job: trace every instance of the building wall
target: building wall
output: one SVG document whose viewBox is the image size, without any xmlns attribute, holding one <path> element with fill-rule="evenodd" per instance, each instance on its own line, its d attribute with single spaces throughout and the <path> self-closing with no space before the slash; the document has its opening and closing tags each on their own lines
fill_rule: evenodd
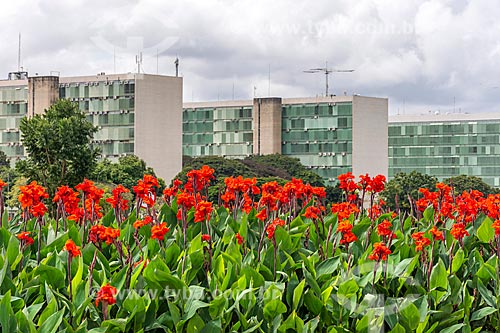
<svg viewBox="0 0 500 333">
<path fill-rule="evenodd" d="M 28 80 L 28 116 L 31 117 L 37 114 L 41 114 L 59 99 L 59 77 L 55 76 L 37 76 L 33 77 L 29 77 Z"/>
<path fill-rule="evenodd" d="M 15 163 L 15 162 L 24 156 L 24 149 L 21 143 L 19 127 L 22 118 L 26 117 L 28 106 L 28 91 L 27 80 L 11 80 L 7 81 L 0 81 L 0 149 L 10 158 L 12 167 Z"/>
<path fill-rule="evenodd" d="M 281 153 L 282 111 L 282 98 L 256 98 L 253 102 L 253 139 L 254 137 L 253 152 L 256 155 L 264 155 Z"/>
<path fill-rule="evenodd" d="M 355 176 L 367 173 L 372 176 L 380 174 L 388 176 L 388 132 L 387 128 L 388 120 L 388 99 L 384 98 L 377 98 L 358 96 L 353 96 L 352 129 L 352 171 Z"/>
<path fill-rule="evenodd" d="M 302 164 L 318 174 L 331 184 L 335 183 L 338 175 L 352 170 L 352 102 L 347 100 L 340 102 L 324 101 L 299 100 L 283 104 L 282 153 L 289 156 L 299 158 Z"/>
<path fill-rule="evenodd" d="M 135 80 L 135 143 L 134 148 L 135 154 L 146 161 L 149 166 L 153 167 L 157 174 L 168 182 L 181 170 L 182 166 L 182 77 L 171 77 L 137 74 Z"/>
<path fill-rule="evenodd" d="M 434 176 L 441 180 L 462 174 L 481 177 L 485 182 L 493 186 L 500 186 L 500 114 L 486 115 L 477 114 L 475 115 L 459 115 L 416 117 L 394 117 L 389 124 L 389 176 L 391 177 L 400 172 L 408 173 L 414 170 Z"/>
</svg>

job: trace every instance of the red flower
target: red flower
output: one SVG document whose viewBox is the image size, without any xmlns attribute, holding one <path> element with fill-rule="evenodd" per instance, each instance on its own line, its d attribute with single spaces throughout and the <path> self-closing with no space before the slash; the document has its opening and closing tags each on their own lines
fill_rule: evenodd
<svg viewBox="0 0 500 333">
<path fill-rule="evenodd" d="M 133 227 L 137 229 L 139 229 L 144 226 L 152 223 L 153 221 L 152 217 L 151 216 L 147 216 L 142 220 L 137 220 L 133 223 Z"/>
<path fill-rule="evenodd" d="M 210 241 L 211 238 L 210 235 L 206 234 L 202 234 L 202 241 L 206 241 L 206 242 Z"/>
<path fill-rule="evenodd" d="M 283 226 L 285 225 L 285 221 L 278 218 L 277 217 L 274 221 L 267 226 L 266 230 L 268 237 L 268 239 L 272 239 L 274 237 L 275 231 L 277 226 Z"/>
<path fill-rule="evenodd" d="M 374 244 L 372 253 L 367 257 L 371 260 L 379 261 L 383 260 L 387 260 L 388 255 L 392 253 L 390 249 L 386 247 L 386 246 L 383 242 L 379 242 Z"/>
<path fill-rule="evenodd" d="M 266 220 L 267 218 L 267 213 L 266 209 L 264 209 L 262 210 L 255 215 L 256 218 L 262 221 Z"/>
<path fill-rule="evenodd" d="M 380 237 L 388 236 L 389 238 L 393 238 L 396 236 L 391 230 L 392 224 L 390 221 L 386 220 L 382 221 L 377 227 L 377 232 Z"/>
<path fill-rule="evenodd" d="M 154 187 L 158 187 L 158 181 L 153 175 L 144 175 L 142 180 L 139 180 L 136 186 L 133 186 L 133 189 L 138 198 L 140 198 L 144 204 L 151 208 L 154 204 L 156 199 L 156 192 Z"/>
<path fill-rule="evenodd" d="M 30 232 L 22 232 L 18 234 L 17 233 L 17 238 L 26 244 L 26 245 L 30 245 L 34 243 L 34 242 L 33 238 L 30 237 Z"/>
<path fill-rule="evenodd" d="M 239 245 L 243 244 L 244 240 L 242 236 L 241 236 L 238 232 L 235 236 L 237 240 L 237 242 Z"/>
<path fill-rule="evenodd" d="M 18 197 L 18 201 L 21 203 L 22 209 L 27 209 L 29 213 L 36 217 L 43 216 L 47 210 L 46 206 L 43 204 L 42 200 L 49 197 L 45 190 L 42 186 L 38 185 L 36 181 L 34 181 L 29 184 L 24 186 L 20 186 L 21 193 Z"/>
<path fill-rule="evenodd" d="M 443 232 L 438 230 L 436 226 L 433 226 L 433 228 L 431 228 L 430 232 L 434 239 L 435 240 L 444 240 Z"/>
<path fill-rule="evenodd" d="M 339 222 L 337 228 L 337 232 L 339 232 L 342 234 L 342 238 L 340 242 L 340 244 L 349 244 L 357 240 L 357 237 L 352 231 L 353 226 L 352 225 L 348 220 L 344 220 L 344 221 Z"/>
<path fill-rule="evenodd" d="M 213 208 L 212 207 L 212 202 L 204 201 L 199 201 L 197 205 L 196 206 L 194 216 L 194 222 L 201 222 L 210 220 L 210 216 L 212 212 Z"/>
<path fill-rule="evenodd" d="M 64 250 L 68 251 L 68 252 L 71 257 L 76 257 L 81 255 L 80 247 L 75 244 L 73 240 L 69 239 L 68 239 L 65 244 Z"/>
<path fill-rule="evenodd" d="M 165 222 L 163 222 L 158 225 L 154 225 L 151 229 L 151 238 L 153 239 L 164 240 L 165 234 L 169 232 L 170 229 L 167 227 Z"/>
<path fill-rule="evenodd" d="M 123 211 L 128 209 L 128 200 L 124 199 L 122 195 L 125 193 L 131 192 L 128 189 L 121 185 L 116 186 L 112 191 L 113 196 L 106 199 L 106 203 L 107 202 L 111 204 L 113 208 Z"/>
<path fill-rule="evenodd" d="M 469 236 L 469 234 L 467 230 L 465 230 L 465 224 L 463 223 L 455 223 L 452 227 L 451 231 L 450 232 L 452 236 L 456 239 L 460 241 L 461 240 L 465 237 L 463 236 Z"/>
<path fill-rule="evenodd" d="M 416 251 L 423 251 L 424 247 L 425 247 L 429 246 L 431 242 L 429 238 L 424 237 L 424 232 L 416 232 L 412 234 L 412 237 L 415 241 L 416 247 Z"/>
<path fill-rule="evenodd" d="M 312 219 L 318 219 L 318 214 L 320 214 L 320 209 L 314 206 L 310 206 L 306 208 L 305 214 L 303 214 L 304 217 Z"/>
<path fill-rule="evenodd" d="M 115 297 L 117 293 L 117 289 L 109 284 L 107 284 L 101 287 L 97 294 L 97 297 L 95 303 L 97 307 L 99 303 L 100 302 L 105 303 L 108 305 L 114 304 L 117 302 L 116 301 Z"/>
<path fill-rule="evenodd" d="M 495 230 L 495 235 L 498 236 L 500 235 L 500 220 L 495 220 L 495 221 L 492 225 L 492 226 Z"/>
</svg>

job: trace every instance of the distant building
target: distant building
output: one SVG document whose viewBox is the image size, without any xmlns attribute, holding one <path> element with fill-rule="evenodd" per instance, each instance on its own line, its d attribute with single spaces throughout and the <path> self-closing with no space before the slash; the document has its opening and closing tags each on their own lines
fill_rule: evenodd
<svg viewBox="0 0 500 333">
<path fill-rule="evenodd" d="M 148 165 L 154 168 L 158 175 L 168 181 L 174 177 L 181 169 L 182 107 L 182 78 L 156 75 L 138 74 L 103 74 L 92 76 L 73 77 L 41 76 L 28 77 L 27 73 L 11 73 L 8 80 L 0 80 L 0 149 L 5 152 L 13 164 L 25 156 L 19 129 L 20 121 L 23 117 L 41 113 L 60 98 L 66 98 L 78 104 L 80 109 L 99 130 L 94 137 L 94 143 L 102 148 L 103 157 L 114 159 L 129 154 L 134 154 L 145 160 Z"/>
<path fill-rule="evenodd" d="M 260 155 L 277 153 L 299 158 L 303 164 L 332 184 L 336 181 L 337 175 L 350 171 L 357 175 L 368 173 L 372 175 L 388 173 L 387 127 L 388 115 L 388 99 L 358 96 L 334 96 L 311 98 L 256 98 L 252 100 L 211 102 L 183 103 L 183 154 L 193 157 L 215 155 L 231 158 L 243 158 L 253 154 Z"/>
<path fill-rule="evenodd" d="M 441 180 L 462 174 L 481 177 L 484 181 L 492 186 L 500 187 L 500 113 L 486 114 L 406 115 L 389 117 L 389 176 L 391 177 L 400 172 L 408 173 L 414 170 L 434 176 Z"/>
</svg>

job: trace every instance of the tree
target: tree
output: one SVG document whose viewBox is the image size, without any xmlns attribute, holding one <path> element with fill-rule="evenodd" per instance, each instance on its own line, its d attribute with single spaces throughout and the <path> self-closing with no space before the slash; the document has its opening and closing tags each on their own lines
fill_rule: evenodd
<svg viewBox="0 0 500 333">
<path fill-rule="evenodd" d="M 398 173 L 386 184 L 385 189 L 381 194 L 381 195 L 386 202 L 388 207 L 393 210 L 397 208 L 409 212 L 411 209 L 408 196 L 409 194 L 413 201 L 419 198 L 419 188 L 427 188 L 431 191 L 435 190 L 435 186 L 438 181 L 436 177 L 420 173 L 415 170 L 408 174 L 404 173 Z M 397 205 L 396 202 L 396 197 L 397 199 Z"/>
<path fill-rule="evenodd" d="M 28 154 L 27 160 L 19 161 L 16 166 L 21 174 L 32 180 L 36 180 L 45 186 L 52 196 L 55 192 L 57 187 L 64 184 L 74 186 L 90 175 L 96 164 L 99 153 L 99 149 L 91 145 L 91 140 L 97 129 L 93 124 L 87 121 L 85 115 L 79 110 L 77 105 L 67 100 L 59 100 L 41 115 L 36 115 L 30 118 L 26 117 L 21 120 L 20 129 L 22 133 L 22 142 Z"/>
<path fill-rule="evenodd" d="M 449 178 L 444 180 L 445 183 L 450 185 L 454 187 L 454 191 L 456 195 L 463 193 L 463 191 L 477 190 L 481 192 L 485 195 L 498 193 L 497 189 L 491 186 L 486 183 L 480 178 L 475 176 L 459 175 L 459 176 Z"/>
<path fill-rule="evenodd" d="M 0 150 L 0 169 L 7 168 L 11 167 L 10 166 L 10 163 L 5 152 L 4 152 Z"/>
<path fill-rule="evenodd" d="M 120 157 L 117 163 L 113 163 L 108 159 L 99 162 L 93 172 L 89 177 L 91 179 L 97 182 L 111 183 L 114 184 L 121 184 L 131 190 L 134 185 L 136 185 L 138 180 L 143 178 L 144 173 L 156 176 L 154 170 L 146 165 L 145 161 L 134 155 L 128 155 L 126 156 Z M 164 186 L 164 180 L 159 179 L 160 191 Z"/>
</svg>

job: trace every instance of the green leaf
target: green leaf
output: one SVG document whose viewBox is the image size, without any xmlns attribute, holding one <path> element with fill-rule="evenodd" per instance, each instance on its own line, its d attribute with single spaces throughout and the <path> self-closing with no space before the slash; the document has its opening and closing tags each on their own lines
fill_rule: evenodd
<svg viewBox="0 0 500 333">
<path fill-rule="evenodd" d="M 339 286 L 338 293 L 340 295 L 342 295 L 348 298 L 352 296 L 359 290 L 359 286 L 358 285 L 354 279 L 350 279 L 341 283 Z"/>
<path fill-rule="evenodd" d="M 492 226 L 493 223 L 491 219 L 487 217 L 488 218 L 485 218 L 481 225 L 478 229 L 477 232 L 477 236 L 479 240 L 483 243 L 487 243 L 494 238 L 495 232 Z"/>
<path fill-rule="evenodd" d="M 16 260 L 17 257 L 19 253 L 19 240 L 15 237 L 11 237 L 8 244 L 7 251 L 7 257 L 9 264 L 13 264 Z M 14 270 L 15 267 L 10 268 Z"/>
<path fill-rule="evenodd" d="M 59 289 L 65 287 L 65 274 L 60 270 L 54 267 L 43 264 L 39 264 L 41 265 L 34 271 L 34 276 L 40 275 L 42 281 L 47 283 L 55 289 Z"/>
<path fill-rule="evenodd" d="M 480 320 L 487 316 L 492 314 L 498 311 L 498 310 L 492 307 L 484 307 L 474 312 L 471 317 L 470 321 Z"/>
<path fill-rule="evenodd" d="M 457 331 L 464 326 L 466 325 L 462 323 L 460 324 L 456 324 L 446 328 L 440 331 L 440 333 L 453 333 Z"/>
<path fill-rule="evenodd" d="M 416 329 L 417 328 L 420 321 L 420 316 L 418 308 L 412 303 L 409 303 L 404 305 L 400 312 L 401 315 L 405 322 L 412 331 Z"/>
<path fill-rule="evenodd" d="M 465 258 L 464 252 L 460 247 L 459 249 L 455 254 L 453 258 L 452 265 L 452 273 L 456 273 L 460 268 L 462 265 L 464 261 L 464 256 Z"/>
<path fill-rule="evenodd" d="M 81 281 L 82 281 L 83 271 L 83 258 L 84 257 L 80 256 L 78 258 L 77 264 L 78 262 L 78 268 L 76 273 L 72 280 L 71 285 L 72 283 L 72 292 L 73 290 L 72 298 L 75 299 L 76 299 L 76 294 L 77 288 Z"/>
<path fill-rule="evenodd" d="M 297 310 L 301 297 L 302 297 L 305 284 L 305 280 L 302 280 L 293 291 L 293 310 Z"/>
<path fill-rule="evenodd" d="M 496 307 L 496 301 L 495 297 L 491 292 L 491 291 L 486 288 L 480 279 L 477 279 L 477 287 L 479 292 L 484 300 L 488 305 L 492 307 Z"/>
<path fill-rule="evenodd" d="M 40 327 L 39 332 L 42 333 L 55 333 L 58 329 L 63 319 L 64 311 L 66 310 L 62 309 L 48 317 L 46 321 L 44 321 Z"/>
<path fill-rule="evenodd" d="M 286 306 L 281 300 L 277 299 L 273 299 L 265 304 L 263 310 L 264 316 L 268 322 L 270 322 L 277 316 L 286 312 L 287 310 Z"/>
<path fill-rule="evenodd" d="M 445 294 L 445 291 L 438 291 L 441 290 L 447 290 L 448 286 L 448 278 L 447 280 L 448 275 L 447 271 L 441 259 L 439 259 L 439 262 L 433 267 L 430 278 L 430 283 L 431 295 L 437 303 Z"/>
<path fill-rule="evenodd" d="M 339 258 L 330 258 L 323 261 L 316 267 L 316 272 L 318 280 L 321 276 L 326 275 L 330 275 L 337 270 L 338 267 L 340 262 Z"/>
<path fill-rule="evenodd" d="M 11 291 L 9 290 L 3 297 L 0 302 L 0 323 L 2 327 L 2 332 L 15 332 L 17 327 L 14 313 L 11 306 Z"/>
<path fill-rule="evenodd" d="M 406 333 L 406 330 L 401 324 L 397 323 L 394 327 L 389 333 Z"/>
</svg>

